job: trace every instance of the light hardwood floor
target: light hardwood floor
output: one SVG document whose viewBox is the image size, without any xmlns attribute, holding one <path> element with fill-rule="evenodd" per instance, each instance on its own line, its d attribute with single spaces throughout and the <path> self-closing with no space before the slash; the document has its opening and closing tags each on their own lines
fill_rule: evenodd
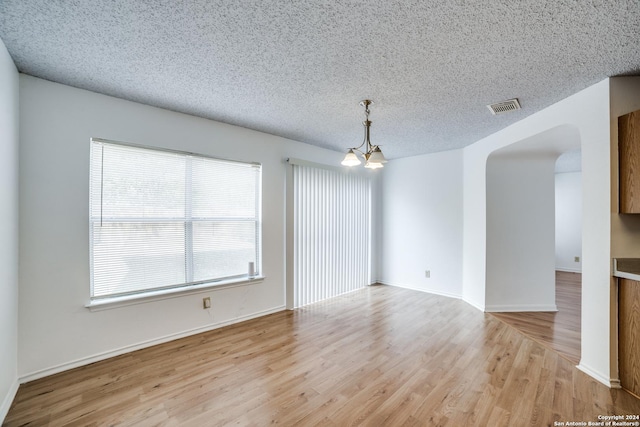
<svg viewBox="0 0 640 427">
<path fill-rule="evenodd" d="M 494 318 L 458 300 L 387 286 L 374 286 L 291 312 L 283 312 L 149 348 L 22 385 L 5 422 L 9 426 L 29 425 L 74 426 L 120 425 L 215 426 L 237 425 L 332 426 L 364 425 L 371 426 L 505 426 L 554 425 L 554 421 L 596 421 L 599 415 L 640 414 L 640 401 L 622 390 L 611 390 L 576 369 L 572 363 Z"/>
<path fill-rule="evenodd" d="M 581 274 L 556 271 L 556 298 L 557 312 L 528 312 L 506 313 L 491 313 L 496 317 L 543 345 L 556 351 L 575 365 L 579 365 L 581 350 Z"/>
</svg>

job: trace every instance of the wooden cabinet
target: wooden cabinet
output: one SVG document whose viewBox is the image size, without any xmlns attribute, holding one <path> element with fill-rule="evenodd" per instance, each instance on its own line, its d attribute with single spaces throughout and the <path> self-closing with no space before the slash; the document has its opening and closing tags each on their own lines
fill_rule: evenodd
<svg viewBox="0 0 640 427">
<path fill-rule="evenodd" d="M 640 396 L 640 282 L 632 280 L 619 278 L 618 281 L 619 286 L 618 293 L 619 303 L 618 324 L 619 370 L 621 386 L 637 396 Z"/>
<path fill-rule="evenodd" d="M 640 110 L 618 117 L 618 139 L 619 161 L 619 209 L 620 213 L 640 213 Z"/>
</svg>

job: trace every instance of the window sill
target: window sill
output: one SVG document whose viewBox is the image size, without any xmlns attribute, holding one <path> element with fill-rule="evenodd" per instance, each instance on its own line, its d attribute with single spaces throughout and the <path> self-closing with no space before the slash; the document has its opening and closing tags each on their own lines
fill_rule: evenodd
<svg viewBox="0 0 640 427">
<path fill-rule="evenodd" d="M 91 311 L 99 311 L 146 303 L 156 301 L 168 299 L 194 294 L 209 292 L 224 289 L 257 284 L 263 282 L 265 276 L 257 276 L 252 278 L 245 278 L 207 283 L 181 288 L 176 288 L 149 292 L 141 294 L 122 296 L 89 301 L 85 306 Z"/>
</svg>

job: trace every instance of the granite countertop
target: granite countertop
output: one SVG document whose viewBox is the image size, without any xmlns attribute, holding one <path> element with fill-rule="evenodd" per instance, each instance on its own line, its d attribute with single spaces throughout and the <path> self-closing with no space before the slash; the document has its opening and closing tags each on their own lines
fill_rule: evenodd
<svg viewBox="0 0 640 427">
<path fill-rule="evenodd" d="M 640 258 L 614 258 L 614 271 L 613 275 L 616 277 L 629 279 L 637 281 L 640 281 Z"/>
</svg>

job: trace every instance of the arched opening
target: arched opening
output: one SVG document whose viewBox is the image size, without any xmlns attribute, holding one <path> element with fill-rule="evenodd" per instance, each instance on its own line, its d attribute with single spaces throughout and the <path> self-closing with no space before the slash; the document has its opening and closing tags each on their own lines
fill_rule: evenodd
<svg viewBox="0 0 640 427">
<path fill-rule="evenodd" d="M 576 126 L 562 125 L 517 142 L 491 153 L 487 161 L 486 178 L 487 193 L 486 288 L 486 312 L 556 312 L 557 249 L 556 242 L 556 161 L 563 153 L 574 152 L 580 148 L 580 135 Z M 553 328 L 548 326 L 548 318 L 552 322 L 555 315 L 539 316 L 531 315 L 527 318 L 532 322 L 539 322 L 538 328 L 546 327 L 552 340 Z M 579 362 L 579 336 L 575 347 L 578 353 L 572 361 Z M 579 295 L 577 303 L 579 311 Z"/>
</svg>

